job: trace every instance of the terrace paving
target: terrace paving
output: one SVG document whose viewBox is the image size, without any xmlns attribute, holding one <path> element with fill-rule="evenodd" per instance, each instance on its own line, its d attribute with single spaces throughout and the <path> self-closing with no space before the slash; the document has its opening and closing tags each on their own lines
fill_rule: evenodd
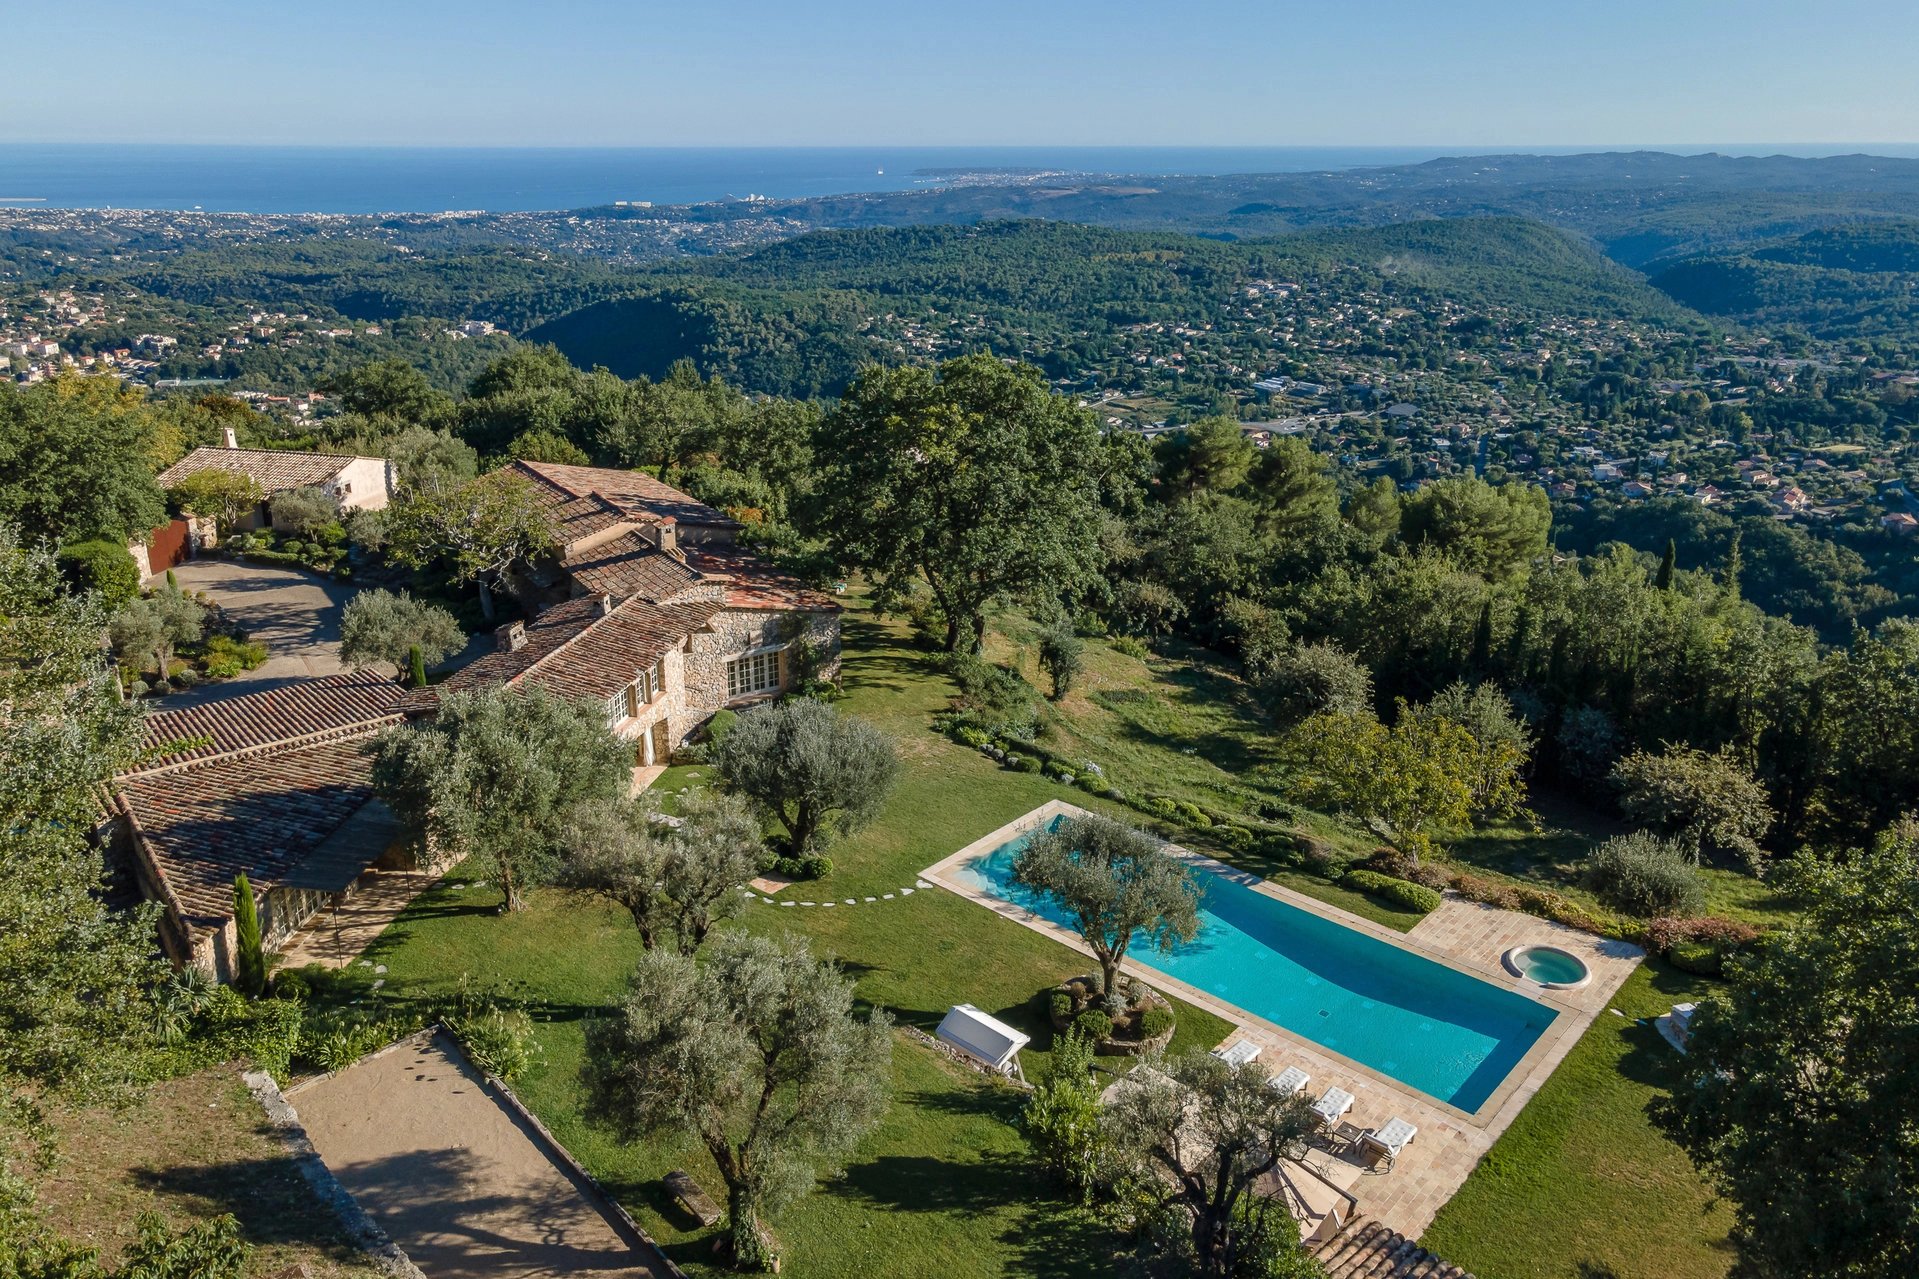
<svg viewBox="0 0 1919 1279">
<path fill-rule="evenodd" d="M 1469 1114 L 1129 958 L 1124 966 L 1132 975 L 1234 1023 L 1239 1028 L 1222 1043 L 1248 1038 L 1260 1046 L 1259 1062 L 1273 1074 L 1297 1065 L 1311 1077 L 1307 1092 L 1315 1096 L 1336 1085 L 1357 1098 L 1346 1120 L 1362 1129 L 1375 1128 L 1398 1116 L 1417 1126 L 1418 1134 L 1389 1171 L 1366 1168 L 1356 1152 L 1313 1151 L 1307 1159 L 1326 1179 L 1350 1191 L 1363 1214 L 1410 1238 L 1417 1238 L 1547 1079 L 1643 958 L 1641 950 L 1532 916 L 1448 897 L 1406 935 L 1174 846 L 1195 864 L 1286 902 L 1555 1007 L 1560 1015 L 1481 1108 Z M 1076 814 L 1079 809 L 1054 800 L 923 871 L 920 877 L 1088 954 L 1076 934 L 1006 901 L 984 894 L 951 871 L 1059 813 Z M 1506 973 L 1500 958 L 1509 947 L 1523 944 L 1555 945 L 1580 957 L 1592 971 L 1591 982 L 1577 990 L 1549 990 Z"/>
</svg>

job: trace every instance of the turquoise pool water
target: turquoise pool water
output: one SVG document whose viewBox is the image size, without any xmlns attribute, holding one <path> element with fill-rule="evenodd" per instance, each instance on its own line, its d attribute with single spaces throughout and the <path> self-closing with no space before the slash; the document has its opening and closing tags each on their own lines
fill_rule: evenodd
<svg viewBox="0 0 1919 1279">
<path fill-rule="evenodd" d="M 1167 955 L 1135 948 L 1129 957 L 1437 1099 L 1469 1112 L 1481 1106 L 1558 1015 L 1548 1006 L 1202 870 L 1201 928 L 1194 941 Z M 1070 927 L 1058 905 L 1011 882 L 1012 864 L 1029 833 L 959 867 L 956 873 L 977 888 Z M 1351 1081 L 1315 1078 L 1314 1090 Z M 1276 1072 L 1288 1063 L 1268 1062 Z"/>
</svg>

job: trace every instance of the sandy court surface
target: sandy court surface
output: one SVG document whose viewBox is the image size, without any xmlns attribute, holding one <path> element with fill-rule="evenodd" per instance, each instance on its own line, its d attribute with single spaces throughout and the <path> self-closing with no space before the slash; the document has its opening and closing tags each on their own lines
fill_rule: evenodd
<svg viewBox="0 0 1919 1279">
<path fill-rule="evenodd" d="M 347 1070 L 295 1090 L 288 1095 L 321 1157 L 344 1185 L 430 1279 L 516 1279 L 535 1276 L 660 1276 L 651 1251 L 626 1236 L 590 1191 L 550 1158 L 537 1136 L 489 1093 L 483 1082 L 436 1037 L 410 1039 Z"/>
</svg>

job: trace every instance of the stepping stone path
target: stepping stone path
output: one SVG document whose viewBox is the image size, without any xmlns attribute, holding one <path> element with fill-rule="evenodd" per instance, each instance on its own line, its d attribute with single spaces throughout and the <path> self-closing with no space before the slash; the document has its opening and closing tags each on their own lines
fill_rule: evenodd
<svg viewBox="0 0 1919 1279">
<path fill-rule="evenodd" d="M 860 898 L 849 897 L 838 901 L 776 901 L 773 897 L 759 893 L 749 887 L 742 887 L 741 892 L 748 900 L 756 899 L 765 904 L 786 907 L 833 907 L 839 905 L 855 905 L 897 900 L 910 896 L 917 890 L 931 889 L 933 885 L 925 880 L 917 880 L 914 887 L 901 888 L 894 892 Z"/>
</svg>

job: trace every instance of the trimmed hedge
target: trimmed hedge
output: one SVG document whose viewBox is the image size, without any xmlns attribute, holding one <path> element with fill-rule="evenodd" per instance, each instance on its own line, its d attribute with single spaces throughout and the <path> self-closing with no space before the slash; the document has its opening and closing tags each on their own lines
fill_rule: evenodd
<svg viewBox="0 0 1919 1279">
<path fill-rule="evenodd" d="M 106 607 L 115 608 L 138 596 L 140 588 L 140 571 L 126 545 L 101 539 L 72 543 L 58 550 L 56 560 L 64 576 L 78 589 L 98 591 Z"/>
<path fill-rule="evenodd" d="M 1369 894 L 1397 906 L 1424 914 L 1436 909 L 1442 902 L 1441 895 L 1432 889 L 1407 881 L 1365 870 L 1352 870 L 1343 875 L 1339 882 L 1344 887 Z"/>
<path fill-rule="evenodd" d="M 1154 1039 L 1173 1028 L 1175 1019 L 1172 1011 L 1168 1008 L 1156 1006 L 1149 1009 L 1141 1015 L 1138 1026 L 1139 1034 L 1142 1039 Z"/>
<path fill-rule="evenodd" d="M 1695 975 L 1722 978 L 1727 954 L 1720 947 L 1708 942 L 1687 941 L 1675 944 L 1667 950 L 1665 958 L 1676 968 Z"/>
</svg>

